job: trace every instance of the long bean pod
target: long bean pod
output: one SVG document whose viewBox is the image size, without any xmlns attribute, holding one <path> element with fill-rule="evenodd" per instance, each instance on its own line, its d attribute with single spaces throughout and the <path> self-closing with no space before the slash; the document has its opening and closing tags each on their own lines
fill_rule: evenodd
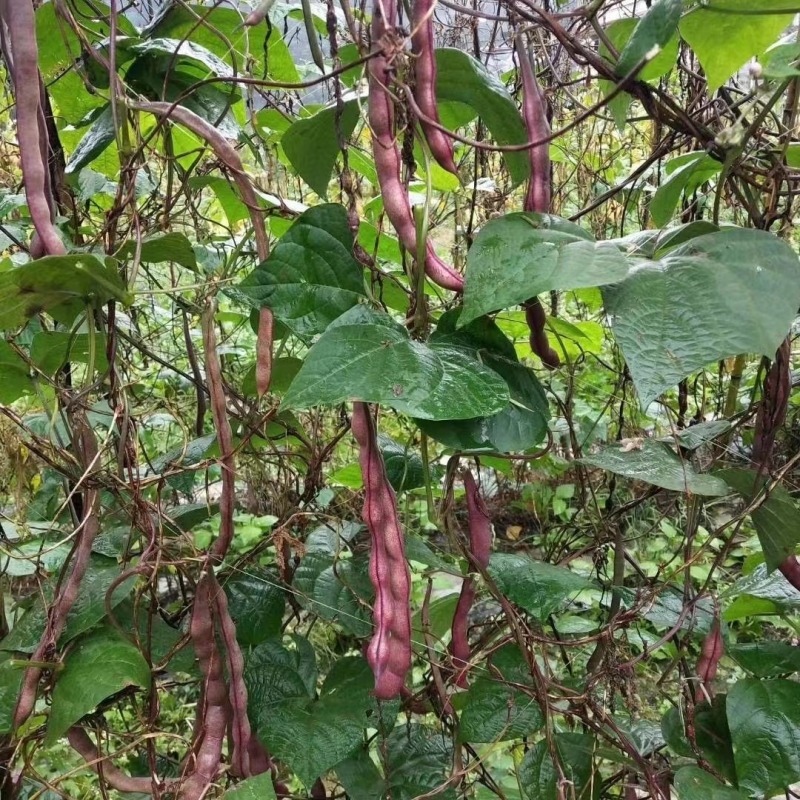
<svg viewBox="0 0 800 800">
<path fill-rule="evenodd" d="M 466 470 L 464 477 L 467 504 L 470 551 L 473 563 L 484 570 L 488 565 L 491 552 L 492 534 L 491 521 L 485 504 L 472 473 Z M 475 596 L 474 578 L 469 576 L 464 579 L 452 623 L 450 652 L 457 672 L 455 680 L 456 684 L 463 687 L 467 685 L 467 673 L 469 669 L 470 649 L 468 638 L 469 615 Z"/>
<path fill-rule="evenodd" d="M 375 676 L 375 695 L 383 700 L 397 697 L 403 689 L 406 675 L 411 667 L 410 575 L 405 555 L 404 540 L 398 516 L 395 493 L 388 480 L 382 456 L 378 446 L 375 427 L 368 404 L 356 401 L 353 410 L 351 428 L 359 448 L 360 465 L 365 489 L 365 498 L 362 515 L 372 538 L 372 548 L 370 562 L 370 576 L 375 592 L 374 614 L 375 632 L 367 650 L 367 658 Z"/>
<path fill-rule="evenodd" d="M 439 122 L 438 105 L 436 95 L 436 84 L 437 70 L 435 57 L 433 15 L 436 0 L 414 0 L 412 8 L 412 49 L 415 56 L 414 69 L 415 80 L 414 95 L 417 105 L 426 117 Z M 454 159 L 453 141 L 438 128 L 420 118 L 420 123 L 432 156 L 442 168 L 458 176 L 458 171 Z"/>
<path fill-rule="evenodd" d="M 368 63 L 369 85 L 368 114 L 372 135 L 372 149 L 385 212 L 405 249 L 414 256 L 417 252 L 417 233 L 406 189 L 401 179 L 401 155 L 396 141 L 394 126 L 395 116 L 393 102 L 389 89 L 391 82 L 391 57 L 382 49 Z M 374 0 L 371 32 L 373 46 L 380 48 L 388 47 L 397 22 L 397 8 L 395 0 Z M 430 242 L 427 242 L 424 269 L 430 279 L 443 288 L 458 292 L 463 291 L 463 278 L 459 273 L 439 258 Z"/>
</svg>

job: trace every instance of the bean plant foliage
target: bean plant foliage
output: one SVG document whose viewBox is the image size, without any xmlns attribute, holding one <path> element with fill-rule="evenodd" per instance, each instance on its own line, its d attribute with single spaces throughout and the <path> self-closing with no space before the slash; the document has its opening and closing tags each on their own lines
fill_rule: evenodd
<svg viewBox="0 0 800 800">
<path fill-rule="evenodd" d="M 358 0 L 247 3 L 95 0 L 0 0 L 0 41 L 5 82 L 0 199 L 0 798 L 292 798 L 537 800 L 794 798 L 800 781 L 800 488 L 800 397 L 796 355 L 800 273 L 793 219 L 798 194 L 800 53 L 793 0 Z"/>
</svg>

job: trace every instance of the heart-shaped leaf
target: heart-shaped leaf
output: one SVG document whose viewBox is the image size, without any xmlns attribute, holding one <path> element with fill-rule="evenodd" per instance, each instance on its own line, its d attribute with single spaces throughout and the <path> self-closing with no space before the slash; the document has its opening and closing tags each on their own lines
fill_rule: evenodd
<svg viewBox="0 0 800 800">
<path fill-rule="evenodd" d="M 500 375 L 482 364 L 465 351 L 433 342 L 425 344 L 410 339 L 408 332 L 385 315 L 375 314 L 361 306 L 353 309 L 331 326 L 310 350 L 303 365 L 283 399 L 287 408 L 304 408 L 352 400 L 379 403 L 421 419 L 465 419 L 495 414 L 509 403 L 508 387 Z"/>
<path fill-rule="evenodd" d="M 362 269 L 352 255 L 353 241 L 344 207 L 336 204 L 326 204 L 307 209 L 283 236 L 266 261 L 259 265 L 234 291 L 256 307 L 267 307 L 298 336 L 310 336 L 323 332 L 334 320 L 357 303 L 364 295 Z"/>
<path fill-rule="evenodd" d="M 521 303 L 545 291 L 604 285 L 622 280 L 628 272 L 629 264 L 617 245 L 610 242 L 595 242 L 589 234 L 573 223 L 552 215 L 540 214 L 514 213 L 490 221 L 481 229 L 468 253 L 464 295 L 464 309 L 458 324 L 463 326 L 483 315 Z"/>
<path fill-rule="evenodd" d="M 623 351 L 643 406 L 647 405 L 662 392 L 711 362 L 742 353 L 758 353 L 771 356 L 785 336 L 800 304 L 800 267 L 797 256 L 789 245 L 770 233 L 753 229 L 726 229 L 695 238 L 669 252 L 658 261 L 640 263 L 623 282 L 603 290 L 607 313 L 611 316 L 614 333 Z"/>
</svg>

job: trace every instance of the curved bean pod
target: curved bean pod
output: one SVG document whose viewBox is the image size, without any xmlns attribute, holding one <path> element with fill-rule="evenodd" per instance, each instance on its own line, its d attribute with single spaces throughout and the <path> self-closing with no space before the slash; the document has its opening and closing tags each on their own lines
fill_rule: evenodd
<svg viewBox="0 0 800 800">
<path fill-rule="evenodd" d="M 492 537 L 492 525 L 486 506 L 471 471 L 467 471 L 463 474 L 466 493 L 470 547 L 472 558 L 476 565 L 484 570 L 488 565 L 491 553 Z M 454 665 L 458 671 L 455 680 L 457 685 L 463 687 L 467 686 L 467 673 L 469 668 L 470 648 L 468 640 L 468 618 L 475 596 L 474 579 L 470 576 L 464 580 L 451 627 L 451 643 L 450 650 Z"/>
<path fill-rule="evenodd" d="M 398 696 L 403 688 L 411 663 L 410 576 L 405 554 L 404 542 L 396 507 L 396 497 L 387 477 L 383 460 L 377 442 L 375 426 L 368 405 L 362 402 L 355 402 L 353 410 L 351 428 L 359 448 L 359 457 L 365 492 L 365 498 L 362 515 L 372 538 L 372 549 L 370 561 L 370 577 L 375 590 L 374 618 L 375 632 L 367 651 L 367 659 L 375 676 L 375 696 L 381 699 L 390 699 Z"/>
<path fill-rule="evenodd" d="M 414 257 L 417 253 L 417 234 L 407 192 L 401 180 L 401 158 L 394 134 L 394 107 L 388 88 L 391 82 L 390 64 L 386 56 L 382 51 L 368 61 L 369 86 L 368 109 L 369 124 L 372 130 L 372 149 L 386 215 L 395 229 L 402 244 Z M 463 277 L 436 255 L 433 246 L 428 241 L 424 267 L 426 273 L 432 281 L 443 288 L 458 292 L 463 291 Z M 393 31 L 396 25 L 397 10 L 395 0 L 373 0 L 372 39 L 374 45 L 379 46 L 387 32 Z"/>
<path fill-rule="evenodd" d="M 205 120 L 187 108 L 162 101 L 151 101 L 131 104 L 132 108 L 179 122 L 208 143 L 221 162 L 227 167 L 248 210 L 255 238 L 257 255 L 260 261 L 265 261 L 269 255 L 269 244 L 264 222 L 264 216 L 253 186 L 246 174 L 239 154 L 230 142 L 215 128 Z M 272 351 L 274 322 L 272 310 L 263 306 L 260 311 L 257 344 L 257 361 L 256 378 L 258 395 L 262 395 L 268 390 L 271 377 Z"/>
<path fill-rule="evenodd" d="M 35 252 L 50 255 L 61 255 L 66 253 L 66 249 L 53 223 L 52 199 L 47 197 L 51 189 L 47 162 L 48 142 L 41 102 L 38 51 L 35 28 L 34 6 L 31 0 L 1 0 L 0 13 L 8 29 L 8 37 L 13 57 L 13 79 L 15 91 L 17 135 L 27 203 L 38 239 Z"/>
<path fill-rule="evenodd" d="M 538 297 L 533 297 L 523 305 L 526 319 L 530 332 L 530 344 L 532 352 L 539 356 L 545 366 L 551 369 L 557 368 L 560 364 L 560 358 L 558 354 L 550 345 L 545 328 L 546 324 L 546 313 Z"/>
<path fill-rule="evenodd" d="M 419 109 L 432 120 L 439 122 L 438 107 L 436 95 L 436 79 L 437 71 L 434 48 L 433 11 L 435 0 L 415 0 L 412 9 L 412 50 L 415 56 L 415 77 L 414 96 Z M 442 168 L 458 177 L 458 170 L 455 163 L 452 140 L 439 129 L 420 119 L 420 124 L 433 157 Z"/>
<path fill-rule="evenodd" d="M 716 675 L 719 661 L 724 653 L 724 642 L 721 632 L 719 618 L 716 617 L 709 632 L 705 637 L 697 664 L 696 671 L 702 685 L 709 696 L 713 695 L 712 683 Z"/>
</svg>

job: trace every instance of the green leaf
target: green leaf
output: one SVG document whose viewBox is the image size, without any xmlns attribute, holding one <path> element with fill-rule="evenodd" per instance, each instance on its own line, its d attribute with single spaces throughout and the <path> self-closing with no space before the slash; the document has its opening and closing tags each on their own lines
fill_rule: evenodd
<svg viewBox="0 0 800 800">
<path fill-rule="evenodd" d="M 103 152 L 116 138 L 114 123 L 110 104 L 97 116 L 88 132 L 83 137 L 66 162 L 65 173 L 70 174 L 76 173 L 89 164 Z"/>
<path fill-rule="evenodd" d="M 694 153 L 684 154 L 672 161 L 680 164 L 671 171 L 667 165 L 667 171 L 671 173 L 669 177 L 663 181 L 655 193 L 649 205 L 649 211 L 656 225 L 663 226 L 669 222 L 681 197 L 684 192 L 689 193 L 719 173 L 722 168 L 722 163 L 718 160 L 713 158 L 704 151 Z"/>
<path fill-rule="evenodd" d="M 800 54 L 800 46 L 796 43 L 779 45 L 772 48 L 765 56 L 765 62 L 763 66 L 763 77 L 770 80 L 781 80 L 788 78 L 800 76 L 797 61 Z"/>
<path fill-rule="evenodd" d="M 24 669 L 18 668 L 11 664 L 9 659 L 5 659 L 0 664 L 0 734 L 4 735 L 10 733 L 13 729 L 14 714 L 19 696 L 22 678 L 24 674 Z"/>
<path fill-rule="evenodd" d="M 800 592 L 777 570 L 769 574 L 766 564 L 760 564 L 749 574 L 741 577 L 722 593 L 724 598 L 741 598 L 746 595 L 766 601 L 770 601 L 771 605 L 765 613 L 778 613 L 781 609 L 790 610 L 800 608 Z"/>
<path fill-rule="evenodd" d="M 487 743 L 523 738 L 541 729 L 544 721 L 540 707 L 532 693 L 528 694 L 490 678 L 479 678 L 458 701 L 464 706 L 461 713 L 459 734 L 462 741 L 474 743 Z"/>
<path fill-rule="evenodd" d="M 673 491 L 700 495 L 721 496 L 728 494 L 729 490 L 724 480 L 714 476 L 697 473 L 689 460 L 676 454 L 666 443 L 646 439 L 632 444 L 618 443 L 607 445 L 597 452 L 581 459 L 583 463 L 603 469 L 625 477 L 641 481 Z"/>
<path fill-rule="evenodd" d="M 669 445 L 678 444 L 680 448 L 691 451 L 711 442 L 731 429 L 731 423 L 727 420 L 722 419 L 702 422 L 685 429 L 675 431 L 674 435 L 664 437 L 658 440 Z"/>
<path fill-rule="evenodd" d="M 695 238 L 671 251 L 658 261 L 639 263 L 624 281 L 603 291 L 607 311 L 611 316 L 614 333 L 623 351 L 643 406 L 647 406 L 663 391 L 709 363 L 741 353 L 755 352 L 771 356 L 785 336 L 800 304 L 800 273 L 797 256 L 787 244 L 770 233 L 753 229 L 727 229 Z"/>
<path fill-rule="evenodd" d="M 236 296 L 241 295 L 255 307 L 267 307 L 298 336 L 309 336 L 321 333 L 339 316 L 358 303 L 364 295 L 362 269 L 352 255 L 353 243 L 345 208 L 337 204 L 326 204 L 311 208 L 304 212 L 281 239 L 265 262 L 259 265 L 235 290 Z"/>
<path fill-rule="evenodd" d="M 507 386 L 500 376 L 460 350 L 432 343 L 428 345 L 410 339 L 407 331 L 388 317 L 357 307 L 330 326 L 309 352 L 303 366 L 285 395 L 284 403 L 287 408 L 305 408 L 351 400 L 379 403 L 421 419 L 464 419 L 496 413 L 507 405 L 509 397 Z"/>
<path fill-rule="evenodd" d="M 117 562 L 101 556 L 94 556 L 81 584 L 79 595 L 68 616 L 64 632 L 58 641 L 63 645 L 96 625 L 106 614 L 106 594 L 111 585 L 119 576 L 121 569 Z M 36 649 L 42 634 L 47 617 L 41 598 L 38 595 L 33 604 L 19 619 L 9 635 L 0 641 L 0 650 L 15 651 L 31 653 Z M 116 587 L 111 602 L 112 608 L 123 601 L 130 593 L 136 581 L 136 576 L 132 575 Z"/>
<path fill-rule="evenodd" d="M 697 220 L 692 222 L 675 226 L 661 231 L 654 241 L 652 257 L 659 257 L 671 249 L 692 239 L 705 234 L 720 231 L 719 227 L 706 220 Z"/>
<path fill-rule="evenodd" d="M 504 378 L 510 393 L 510 403 L 495 415 L 468 420 L 435 422 L 418 421 L 420 428 L 431 437 L 455 449 L 464 450 L 488 450 L 500 452 L 514 452 L 527 450 L 539 444 L 546 437 L 549 408 L 545 393 L 533 371 L 518 363 L 514 345 L 492 320 L 482 317 L 458 329 L 461 310 L 457 309 L 443 315 L 430 341 L 473 350 L 482 362 Z"/>
<path fill-rule="evenodd" d="M 142 262 L 152 263 L 173 262 L 192 270 L 197 270 L 197 259 L 191 242 L 184 234 L 177 232 L 170 232 L 145 238 L 139 243 L 132 241 L 126 242 L 119 255 L 120 258 L 132 258 L 137 255 Z"/>
<path fill-rule="evenodd" d="M 637 76 L 637 80 L 646 81 L 656 80 L 669 72 L 676 64 L 680 43 L 680 39 L 675 28 L 672 36 L 660 45 L 661 49 L 658 55 L 646 64 Z M 632 36 L 644 19 L 631 18 L 616 19 L 605 30 L 606 37 L 621 56 L 627 51 L 631 49 Z M 626 75 L 640 60 L 641 56 L 634 60 L 626 70 L 621 67 L 621 59 L 617 65 L 617 72 L 622 76 Z M 611 55 L 604 42 L 600 42 L 599 52 L 603 57 L 613 62 Z M 616 86 L 610 81 L 601 81 L 606 95 Z M 645 54 L 649 48 L 645 48 L 641 55 Z"/>
<path fill-rule="evenodd" d="M 800 671 L 800 650 L 797 646 L 777 641 L 765 641 L 750 643 L 738 643 L 728 647 L 727 654 L 736 661 L 745 670 L 760 678 L 769 678 Z"/>
<path fill-rule="evenodd" d="M 576 798 L 591 797 L 593 792 L 587 790 L 592 780 L 594 751 L 597 745 L 593 736 L 581 733 L 559 732 L 554 735 L 553 740 L 564 776 L 571 783 L 571 791 Z M 518 780 L 525 796 L 531 800 L 559 800 L 563 796 L 558 787 L 559 776 L 553 761 L 547 740 L 542 740 L 533 745 L 525 755 L 518 769 Z"/>
<path fill-rule="evenodd" d="M 259 736 L 275 756 L 286 763 L 304 784 L 310 787 L 317 778 L 355 752 L 363 740 L 364 732 L 375 709 L 375 701 L 371 695 L 373 676 L 365 660 L 359 657 L 348 657 L 339 660 L 328 675 L 319 698 L 315 700 L 298 694 L 278 700 L 264 708 L 258 689 L 250 694 Z M 257 684 L 261 687 L 267 685 L 263 679 Z M 252 657 L 247 663 L 250 670 Z M 270 691 L 275 696 L 274 686 Z"/>
<path fill-rule="evenodd" d="M 285 604 L 285 594 L 279 583 L 279 577 L 274 571 L 263 569 L 252 569 L 247 572 L 232 573 L 221 578 L 221 583 L 228 599 L 230 614 L 236 626 L 236 632 L 239 643 L 245 646 L 255 646 L 266 640 L 280 635 Z"/>
<path fill-rule="evenodd" d="M 379 433 L 378 438 L 378 443 L 383 459 L 389 481 L 396 492 L 409 491 L 425 485 L 425 477 L 422 459 L 419 454 L 406 448 L 385 434 Z"/>
<path fill-rule="evenodd" d="M 496 142 L 502 145 L 524 143 L 529 139 L 518 108 L 503 84 L 484 67 L 482 63 L 463 50 L 451 48 L 436 49 L 437 76 L 436 87 L 437 98 L 441 101 L 456 101 L 471 107 L 478 113 Z M 520 184 L 529 177 L 530 169 L 528 154 L 523 152 L 505 152 L 503 156 L 514 185 Z"/>
<path fill-rule="evenodd" d="M 260 714 L 267 714 L 272 708 L 288 699 L 295 698 L 308 699 L 315 695 L 316 669 L 312 653 L 310 659 L 300 650 L 291 651 L 284 647 L 280 639 L 265 640 L 247 653 L 245 667 L 245 680 L 248 691 L 248 706 L 251 719 L 256 720 Z"/>
<path fill-rule="evenodd" d="M 337 109 L 335 105 L 323 109 L 310 117 L 296 120 L 282 136 L 281 144 L 287 157 L 301 178 L 322 198 L 326 197 L 333 169 L 339 153 L 337 129 Z M 356 99 L 344 103 L 339 121 L 339 130 L 343 139 L 349 139 L 359 118 L 359 107 Z"/>
<path fill-rule="evenodd" d="M 146 661 L 135 646 L 123 638 L 113 628 L 102 628 L 80 641 L 67 655 L 63 672 L 59 674 L 53 694 L 45 744 L 51 745 L 67 732 L 70 726 L 95 709 L 100 702 L 129 686 L 150 687 L 150 671 Z"/>
<path fill-rule="evenodd" d="M 746 679 L 736 683 L 728 694 L 727 714 L 733 747 L 738 786 L 752 795 L 769 796 L 800 780 L 800 684 L 784 679 L 765 681 Z"/>
<path fill-rule="evenodd" d="M 685 766 L 676 772 L 674 780 L 674 787 L 677 794 L 677 800 L 745 800 L 745 796 L 736 790 L 721 783 L 707 771 L 695 766 Z"/>
<path fill-rule="evenodd" d="M 68 362 L 89 363 L 90 353 L 90 342 L 88 334 L 73 334 L 63 331 L 41 331 L 33 337 L 30 355 L 33 362 L 45 375 L 52 376 Z M 106 351 L 106 338 L 104 334 L 94 333 L 94 363 L 95 369 L 104 373 L 108 366 Z"/>
<path fill-rule="evenodd" d="M 350 800 L 380 800 L 385 790 L 385 780 L 370 757 L 368 750 L 362 747 L 349 757 L 335 766 L 335 771 Z"/>
<path fill-rule="evenodd" d="M 233 71 L 228 64 L 205 47 L 195 42 L 184 39 L 155 37 L 139 41 L 128 48 L 131 52 L 140 55 L 162 55 L 174 60 L 176 67 L 178 59 L 192 62 L 201 68 L 201 75 L 210 73 L 222 77 L 233 77 Z"/>
<path fill-rule="evenodd" d="M 127 304 L 129 297 L 114 268 L 103 264 L 94 255 L 76 255 L 50 256 L 38 259 L 0 273 L 0 297 L 4 298 L 0 309 L 0 330 L 16 328 L 32 316 L 43 311 L 53 314 L 60 321 L 65 318 L 71 319 L 88 303 L 98 306 L 114 299 Z"/>
<path fill-rule="evenodd" d="M 770 492 L 769 497 L 751 512 L 751 518 L 760 542 L 768 568 L 773 571 L 790 556 L 794 555 L 796 547 L 800 539 L 800 510 L 784 486 L 776 485 Z M 726 469 L 717 474 L 749 503 L 761 489 L 765 482 L 763 478 L 759 481 L 757 472 L 752 470 Z"/>
<path fill-rule="evenodd" d="M 347 631 L 358 637 L 368 636 L 372 630 L 371 616 L 368 606 L 372 601 L 374 593 L 369 577 L 367 564 L 362 560 L 338 560 L 333 556 L 316 551 L 309 551 L 301 560 L 294 575 L 293 586 L 297 592 L 300 603 L 321 618 L 330 622 L 337 622 Z"/>
<path fill-rule="evenodd" d="M 543 292 L 601 285 L 622 280 L 628 273 L 629 265 L 624 255 L 615 244 L 608 242 L 595 242 L 589 234 L 571 222 L 552 215 L 513 213 L 490 221 L 481 229 L 468 253 L 464 295 L 464 309 L 457 324 L 462 326 L 486 314 L 521 303 Z"/>
<path fill-rule="evenodd" d="M 593 585 L 590 581 L 565 568 L 534 560 L 525 556 L 501 553 L 495 553 L 491 556 L 488 571 L 498 587 L 510 600 L 523 608 L 540 621 L 546 620 L 549 615 L 561 607 L 570 596 Z"/>
<path fill-rule="evenodd" d="M 616 68 L 617 74 L 622 78 L 633 70 L 656 47 L 660 50 L 670 42 L 677 30 L 681 15 L 684 0 L 657 0 L 637 23 L 635 29 L 620 55 Z"/>
<path fill-rule="evenodd" d="M 452 788 L 441 792 L 441 787 L 446 781 L 452 766 L 452 743 L 450 738 L 441 732 L 430 729 L 417 724 L 395 726 L 385 742 L 387 787 L 386 796 L 396 800 L 413 800 L 437 789 L 435 796 L 441 800 L 455 800 L 456 794 Z"/>
<path fill-rule="evenodd" d="M 791 23 L 797 7 L 795 0 L 760 0 L 756 5 L 750 0 L 714 0 L 713 4 L 695 7 L 680 21 L 680 31 L 683 38 L 695 52 L 706 75 L 709 92 L 713 93 L 729 78 L 751 58 L 761 56 L 765 51 Z M 774 13 L 786 9 L 786 14 Z M 762 14 L 753 13 L 760 10 Z"/>
<path fill-rule="evenodd" d="M 273 784 L 272 772 L 268 771 L 242 781 L 232 788 L 227 790 L 223 796 L 224 800 L 276 800 L 276 796 Z"/>
<path fill-rule="evenodd" d="M 34 386 L 27 363 L 5 340 L 0 339 L 0 404 L 9 405 L 24 395 L 34 392 Z"/>
</svg>

